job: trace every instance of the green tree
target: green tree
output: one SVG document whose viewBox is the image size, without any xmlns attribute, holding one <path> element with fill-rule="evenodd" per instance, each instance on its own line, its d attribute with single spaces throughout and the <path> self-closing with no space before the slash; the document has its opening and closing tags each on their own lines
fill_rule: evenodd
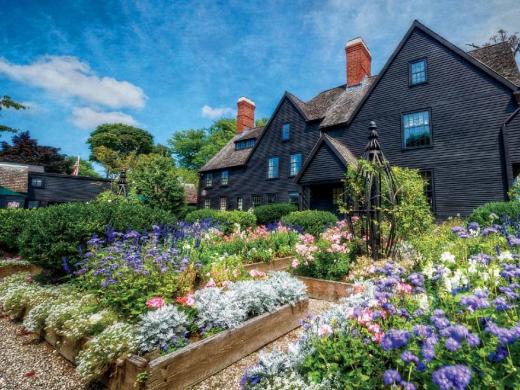
<svg viewBox="0 0 520 390">
<path fill-rule="evenodd" d="M 171 150 L 179 166 L 188 169 L 197 170 L 201 167 L 196 162 L 196 160 L 198 153 L 205 143 L 206 139 L 206 129 L 187 129 L 175 132 L 168 142 Z"/>
<path fill-rule="evenodd" d="M 128 125 L 119 123 L 117 124 L 104 124 L 97 127 L 91 134 L 87 142 L 89 146 L 91 153 L 90 159 L 103 165 L 107 171 L 108 175 L 114 174 L 120 171 L 129 169 L 138 155 L 143 154 L 151 153 L 154 147 L 153 140 L 153 136 L 147 131 Z"/>
<path fill-rule="evenodd" d="M 184 190 L 176 173 L 174 162 L 171 158 L 152 153 L 153 154 L 143 154 L 138 156 L 128 174 L 128 180 L 130 192 L 141 198 L 144 203 L 152 207 L 170 211 L 176 215 L 181 215 L 185 207 L 184 198 Z"/>
<path fill-rule="evenodd" d="M 204 144 L 197 153 L 194 160 L 198 169 L 201 167 L 221 150 L 236 134 L 236 119 L 219 119 L 213 123 L 213 124 L 207 131 L 207 135 Z"/>
<path fill-rule="evenodd" d="M 255 126 L 258 127 L 264 127 L 266 125 L 269 120 L 269 118 L 265 117 L 264 117 L 257 119 L 255 122 Z"/>
<path fill-rule="evenodd" d="M 0 100 L 0 112 L 2 109 L 6 109 L 23 110 L 27 108 L 27 107 L 21 104 L 14 101 L 8 96 L 3 96 Z M 17 130 L 5 125 L 0 124 L 0 132 L 16 132 Z"/>
<path fill-rule="evenodd" d="M 97 178 L 101 178 L 101 175 L 97 172 L 95 170 L 91 162 L 84 159 L 80 159 L 79 170 L 78 176 L 84 176 Z M 71 156 L 67 156 L 65 159 L 68 165 L 66 172 L 68 174 L 72 174 L 73 170 L 74 170 L 74 166 L 77 160 L 77 157 Z"/>
</svg>

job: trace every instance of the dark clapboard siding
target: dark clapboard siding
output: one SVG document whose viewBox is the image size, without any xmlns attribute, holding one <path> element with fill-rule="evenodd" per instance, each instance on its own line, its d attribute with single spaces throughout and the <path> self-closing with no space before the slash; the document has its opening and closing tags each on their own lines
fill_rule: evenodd
<svg viewBox="0 0 520 390">
<path fill-rule="evenodd" d="M 507 145 L 509 152 L 510 159 L 511 164 L 520 164 L 520 112 L 518 112 L 507 126 L 506 130 L 507 134 Z"/>
<path fill-rule="evenodd" d="M 300 184 L 304 185 L 308 183 L 340 182 L 344 178 L 345 170 L 346 170 L 345 166 L 325 142 L 323 142 L 300 179 Z"/>
<path fill-rule="evenodd" d="M 244 200 L 244 210 L 251 208 L 251 194 L 262 194 L 266 203 L 268 193 L 276 193 L 278 203 L 288 201 L 288 191 L 299 191 L 299 186 L 295 184 L 293 178 L 289 178 L 290 154 L 302 153 L 303 162 L 318 139 L 320 133 L 316 122 L 307 124 L 295 107 L 288 99 L 284 98 L 264 133 L 248 163 L 248 169 L 241 168 L 229 169 L 229 185 L 224 187 L 220 186 L 220 171 L 213 171 L 213 187 L 207 190 L 207 195 L 200 198 L 199 203 L 202 207 L 204 198 L 211 198 L 211 208 L 219 208 L 219 197 L 228 197 L 228 209 L 236 209 L 236 196 L 242 196 Z M 280 179 L 267 180 L 267 162 L 269 157 L 280 156 Z M 287 122 L 291 123 L 290 141 L 281 142 L 281 131 L 282 125 Z M 200 185 L 204 186 L 204 174 Z"/>
<path fill-rule="evenodd" d="M 83 177 L 79 177 L 46 173 L 29 173 L 29 185 L 31 182 L 31 178 L 42 178 L 44 183 L 44 188 L 33 188 L 29 187 L 29 193 L 28 200 L 32 201 L 34 200 L 46 203 L 58 203 L 76 201 L 85 201 L 92 200 L 100 193 L 110 188 L 110 181 L 106 180 Z"/>
<path fill-rule="evenodd" d="M 514 109 L 511 91 L 421 31 L 416 29 L 412 34 L 369 97 L 349 128 L 338 128 L 327 133 L 340 139 L 359 157 L 367 141 L 369 121 L 376 120 L 379 129 L 380 139 L 385 154 L 392 164 L 407 167 L 433 170 L 436 211 L 439 217 L 470 213 L 472 209 L 488 201 L 505 199 L 503 168 L 499 136 L 502 124 Z M 430 108 L 433 136 L 433 148 L 402 150 L 401 125 L 402 112 L 417 111 Z M 428 83 L 413 87 L 408 87 L 408 62 L 426 56 L 428 63 Z"/>
</svg>

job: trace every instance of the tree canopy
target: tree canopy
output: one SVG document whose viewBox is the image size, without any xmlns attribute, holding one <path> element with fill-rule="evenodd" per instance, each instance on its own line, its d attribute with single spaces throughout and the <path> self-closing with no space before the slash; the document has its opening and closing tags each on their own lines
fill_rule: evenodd
<svg viewBox="0 0 520 390">
<path fill-rule="evenodd" d="M 2 109 L 6 109 L 23 110 L 27 108 L 27 107 L 17 102 L 12 100 L 9 96 L 3 96 L 0 100 L 0 112 Z M 17 130 L 5 125 L 0 124 L 0 132 L 16 132 Z"/>
<path fill-rule="evenodd" d="M 29 132 L 25 131 L 18 134 L 13 135 L 11 143 L 4 141 L 0 143 L 0 160 L 11 162 L 44 166 L 46 172 L 57 173 L 68 173 L 70 166 L 64 154 L 59 153 L 60 149 L 55 147 L 39 145 L 37 141 L 31 137 Z"/>
<path fill-rule="evenodd" d="M 78 176 L 85 176 L 99 178 L 102 176 L 97 172 L 96 172 L 91 162 L 84 159 L 80 159 L 79 170 Z M 74 170 L 74 166 L 77 160 L 77 157 L 71 156 L 67 156 L 65 159 L 68 165 L 66 172 L 68 174 L 72 174 L 73 170 Z"/>
</svg>

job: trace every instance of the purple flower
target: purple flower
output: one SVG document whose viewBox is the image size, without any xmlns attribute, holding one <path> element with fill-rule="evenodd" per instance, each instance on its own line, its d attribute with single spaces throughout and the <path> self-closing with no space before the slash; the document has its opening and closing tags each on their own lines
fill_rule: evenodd
<svg viewBox="0 0 520 390">
<path fill-rule="evenodd" d="M 402 330 L 392 329 L 386 333 L 383 337 L 381 344 L 382 349 L 386 351 L 400 348 L 407 345 L 411 336 L 409 332 Z"/>
<path fill-rule="evenodd" d="M 415 335 L 419 337 L 425 338 L 430 336 L 435 333 L 435 329 L 431 326 L 419 324 L 420 325 L 414 325 L 413 330 Z"/>
<path fill-rule="evenodd" d="M 403 362 L 408 363 L 417 363 L 419 362 L 419 358 L 414 354 L 411 351 L 407 350 L 402 353 L 400 357 Z"/>
<path fill-rule="evenodd" d="M 462 297 L 460 303 L 464 306 L 470 311 L 472 312 L 479 309 L 486 308 L 490 306 L 489 300 L 487 298 L 488 294 L 487 291 L 481 290 L 475 290 L 474 295 L 471 295 Z"/>
<path fill-rule="evenodd" d="M 421 353 L 425 361 L 430 361 L 434 359 L 435 357 L 435 350 L 434 345 L 428 343 L 424 343 L 421 348 Z"/>
<path fill-rule="evenodd" d="M 499 345 L 496 350 L 497 351 L 491 352 L 490 352 L 488 356 L 488 360 L 492 362 L 500 362 L 506 358 L 509 354 L 507 349 L 505 346 Z"/>
<path fill-rule="evenodd" d="M 508 310 L 512 308 L 512 305 L 508 303 L 506 299 L 503 297 L 497 297 L 493 302 L 494 305 L 497 311 L 503 311 Z"/>
<path fill-rule="evenodd" d="M 416 388 L 414 384 L 410 382 L 405 381 L 401 381 L 400 384 L 403 390 L 416 390 Z"/>
<path fill-rule="evenodd" d="M 445 341 L 445 346 L 449 351 L 453 352 L 457 350 L 461 347 L 460 343 L 456 340 L 454 338 L 448 337 Z"/>
<path fill-rule="evenodd" d="M 413 273 L 408 276 L 408 280 L 412 285 L 416 287 L 420 287 L 424 286 L 424 281 L 425 279 L 423 274 L 419 273 Z"/>
<path fill-rule="evenodd" d="M 480 344 L 480 339 L 478 335 L 479 334 L 471 333 L 466 338 L 467 343 L 468 341 L 469 346 L 473 348 L 479 346 Z"/>
<path fill-rule="evenodd" d="M 488 255 L 483 253 L 479 253 L 481 254 L 471 256 L 470 259 L 475 262 L 483 265 L 487 265 L 489 264 L 491 260 L 491 256 Z"/>
<path fill-rule="evenodd" d="M 389 386 L 393 384 L 397 384 L 401 382 L 401 377 L 398 371 L 396 370 L 386 370 L 383 376 L 383 378 L 384 384 Z"/>
<path fill-rule="evenodd" d="M 448 390 L 452 389 L 457 390 L 462 390 L 466 389 L 469 384 L 471 380 L 472 374 L 469 368 L 463 365 L 454 365 L 452 366 L 445 366 L 433 372 L 432 377 L 432 381 L 439 386 L 440 390 Z"/>
</svg>

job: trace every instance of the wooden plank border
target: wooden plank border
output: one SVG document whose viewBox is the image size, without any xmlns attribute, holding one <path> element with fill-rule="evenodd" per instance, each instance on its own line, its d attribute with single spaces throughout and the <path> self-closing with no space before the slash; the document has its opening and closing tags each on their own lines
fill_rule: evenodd
<svg viewBox="0 0 520 390">
<path fill-rule="evenodd" d="M 287 256 L 289 257 L 279 258 L 275 259 L 269 262 L 260 262 L 248 264 L 244 264 L 244 268 L 246 272 L 255 269 L 262 272 L 280 271 L 287 270 L 290 266 L 294 258 L 293 256 Z"/>
<path fill-rule="evenodd" d="M 0 266 L 0 279 L 10 276 L 14 274 L 24 272 L 28 272 L 32 275 L 41 274 L 42 268 L 36 265 L 31 264 L 27 265 L 14 264 L 12 265 L 8 265 Z"/>
<path fill-rule="evenodd" d="M 264 314 L 253 318 L 236 328 L 225 331 L 203 340 L 191 344 L 180 350 L 153 360 L 148 365 L 148 378 L 145 385 L 146 389 L 184 389 L 201 381 L 218 372 L 296 328 L 300 326 L 301 319 L 306 315 L 309 301 L 305 299 L 293 305 L 286 305 L 273 312 Z M 127 375 L 127 382 L 133 381 Z M 124 388 L 115 386 L 110 388 Z"/>
<path fill-rule="evenodd" d="M 308 277 L 298 276 L 299 279 L 304 282 L 307 288 L 307 295 L 311 298 L 334 302 L 338 302 L 342 298 L 349 296 L 353 293 L 353 285 L 348 283 L 321 279 L 317 279 Z"/>
</svg>

